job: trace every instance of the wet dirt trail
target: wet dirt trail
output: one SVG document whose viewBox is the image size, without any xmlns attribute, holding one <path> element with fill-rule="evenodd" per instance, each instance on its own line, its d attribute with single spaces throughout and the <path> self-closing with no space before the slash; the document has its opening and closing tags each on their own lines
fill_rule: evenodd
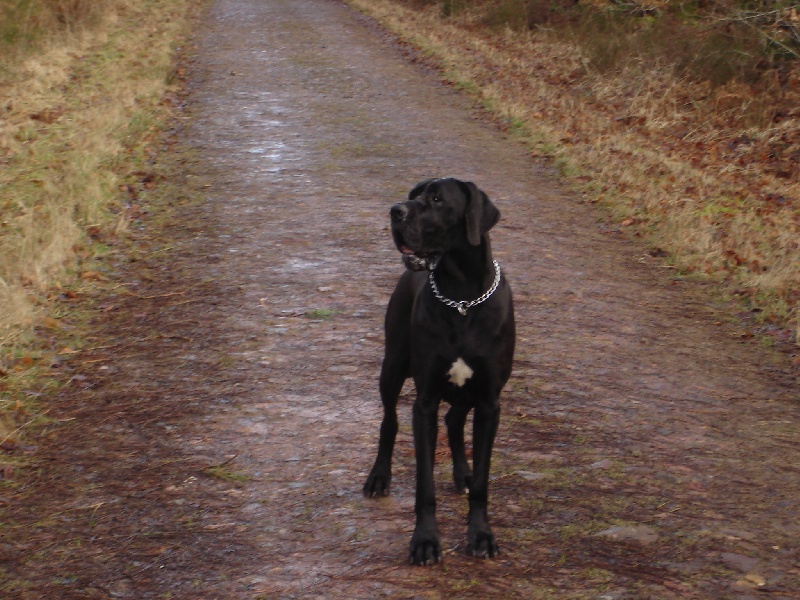
<svg viewBox="0 0 800 600">
<path fill-rule="evenodd" d="M 571 198 L 516 145 L 431 74 L 407 62 L 400 51 L 356 13 L 330 0 L 216 0 L 202 24 L 190 70 L 190 108 L 175 152 L 182 156 L 185 197 L 202 197 L 178 209 L 180 218 L 152 237 L 162 245 L 115 269 L 127 291 L 104 300 L 93 348 L 70 360 L 72 383 L 58 398 L 52 415 L 64 420 L 37 458 L 39 469 L 16 516 L 15 535 L 1 546 L 5 571 L 24 582 L 10 594 L 20 598 L 776 598 L 800 599 L 800 494 L 797 391 L 779 361 L 739 342 L 690 285 L 669 280 L 634 247 L 604 226 L 596 210 Z M 387 229 L 389 207 L 420 179 L 446 175 L 475 181 L 503 212 L 492 237 L 495 253 L 514 289 L 518 324 L 518 361 L 505 392 L 490 489 L 491 515 L 503 554 L 487 562 L 464 556 L 466 501 L 450 491 L 449 458 L 442 439 L 436 473 L 445 563 L 426 569 L 405 564 L 413 520 L 413 456 L 410 432 L 410 386 L 404 393 L 391 497 L 364 500 L 360 489 L 374 458 L 380 415 L 377 380 L 382 352 L 382 314 L 394 281 L 403 268 Z"/>
</svg>

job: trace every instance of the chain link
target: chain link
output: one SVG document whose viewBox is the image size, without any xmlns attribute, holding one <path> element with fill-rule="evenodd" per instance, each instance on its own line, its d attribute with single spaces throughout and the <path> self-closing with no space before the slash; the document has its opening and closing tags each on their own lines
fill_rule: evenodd
<svg viewBox="0 0 800 600">
<path fill-rule="evenodd" d="M 429 272 L 429 278 L 430 284 L 435 297 L 444 304 L 453 308 L 457 309 L 462 316 L 466 315 L 468 309 L 484 302 L 490 298 L 497 289 L 499 285 L 501 274 L 500 268 L 498 262 L 494 259 L 493 264 L 495 272 L 495 278 L 490 288 L 485 293 L 475 300 L 469 301 L 455 301 L 444 297 L 439 290 L 435 282 L 433 269 Z"/>
</svg>

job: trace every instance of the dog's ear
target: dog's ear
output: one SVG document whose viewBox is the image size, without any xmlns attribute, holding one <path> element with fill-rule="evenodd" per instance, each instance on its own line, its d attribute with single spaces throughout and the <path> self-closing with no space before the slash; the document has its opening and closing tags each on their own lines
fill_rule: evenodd
<svg viewBox="0 0 800 600">
<path fill-rule="evenodd" d="M 468 203 L 466 213 L 466 222 L 467 238 L 470 244 L 474 246 L 480 245 L 482 235 L 489 231 L 498 221 L 500 216 L 499 211 L 489 199 L 486 194 L 482 191 L 472 182 L 465 182 L 464 184 L 468 190 Z"/>
</svg>

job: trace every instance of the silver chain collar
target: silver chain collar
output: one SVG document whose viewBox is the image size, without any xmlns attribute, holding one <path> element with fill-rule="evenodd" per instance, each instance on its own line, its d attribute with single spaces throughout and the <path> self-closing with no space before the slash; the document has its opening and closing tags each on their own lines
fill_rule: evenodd
<svg viewBox="0 0 800 600">
<path fill-rule="evenodd" d="M 440 301 L 446 305 L 457 309 L 462 316 L 466 316 L 467 310 L 488 300 L 498 288 L 501 276 L 500 268 L 497 261 L 493 259 L 493 265 L 495 272 L 495 277 L 491 286 L 485 293 L 475 300 L 467 301 L 456 301 L 445 298 L 439 290 L 435 282 L 434 275 L 434 270 L 438 264 L 438 259 L 435 264 L 431 269 L 429 276 L 429 281 L 435 297 Z"/>
</svg>

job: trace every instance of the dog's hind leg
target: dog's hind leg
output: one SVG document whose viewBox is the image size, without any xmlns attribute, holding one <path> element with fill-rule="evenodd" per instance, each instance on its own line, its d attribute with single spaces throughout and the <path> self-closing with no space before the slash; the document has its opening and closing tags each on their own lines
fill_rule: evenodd
<svg viewBox="0 0 800 600">
<path fill-rule="evenodd" d="M 465 450 L 464 431 L 467 418 L 470 408 L 464 404 L 458 403 L 452 405 L 446 414 L 445 418 L 448 434 L 448 441 L 453 463 L 453 478 L 456 490 L 460 495 L 468 491 L 472 484 L 472 473 L 467 461 Z"/>
</svg>

